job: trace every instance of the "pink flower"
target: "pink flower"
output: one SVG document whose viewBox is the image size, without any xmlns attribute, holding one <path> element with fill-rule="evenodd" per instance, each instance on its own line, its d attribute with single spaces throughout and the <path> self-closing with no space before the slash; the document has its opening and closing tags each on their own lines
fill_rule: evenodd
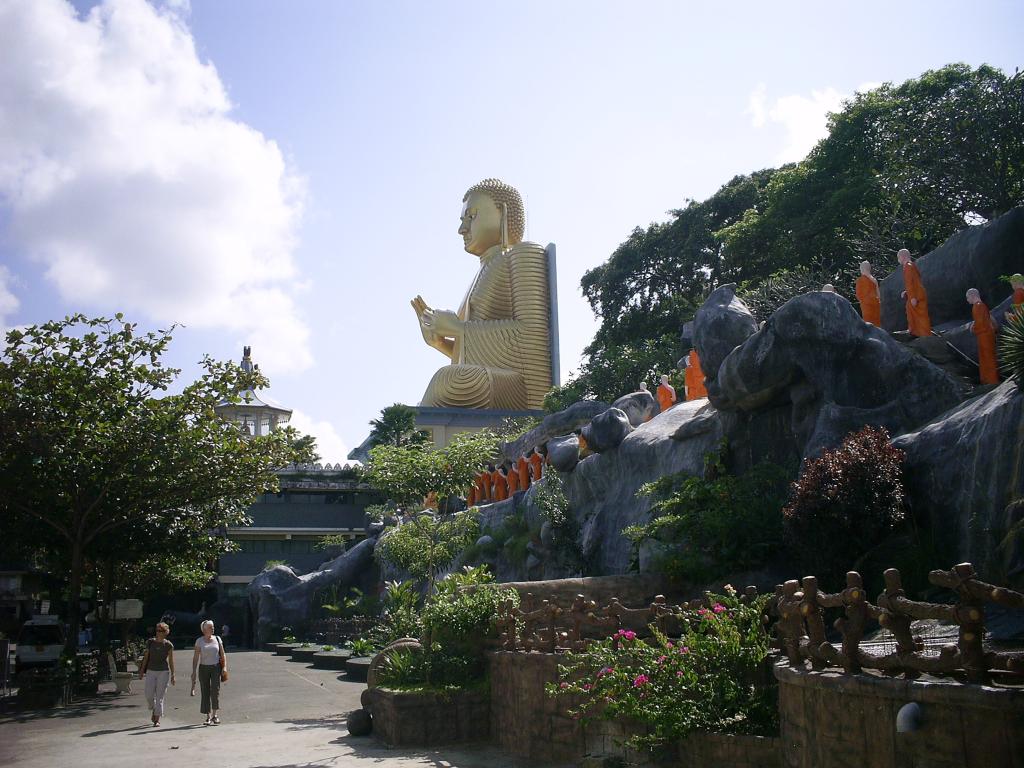
<svg viewBox="0 0 1024 768">
<path fill-rule="evenodd" d="M 648 683 L 649 679 L 646 675 L 640 674 L 634 679 L 633 684 L 633 688 L 639 688 Z"/>
<path fill-rule="evenodd" d="M 710 613 L 708 609 L 701 607 L 703 608 L 698 609 L 698 615 L 702 616 L 706 616 Z"/>
<path fill-rule="evenodd" d="M 713 607 L 713 611 L 717 614 L 724 612 L 726 610 L 725 606 L 719 603 L 715 603 Z"/>
<path fill-rule="evenodd" d="M 678 679 L 679 678 L 683 677 L 684 674 L 683 671 L 677 671 L 676 675 Z"/>
<path fill-rule="evenodd" d="M 582 687 L 584 691 L 589 691 L 592 689 L 592 685 L 588 683 L 582 685 Z"/>
<path fill-rule="evenodd" d="M 686 646 L 680 646 L 678 650 L 679 655 L 680 654 L 685 654 L 689 653 L 689 648 Z"/>
<path fill-rule="evenodd" d="M 636 633 L 631 630 L 620 630 L 616 633 L 615 637 L 627 640 L 634 640 L 636 637 Z"/>
<path fill-rule="evenodd" d="M 567 689 L 570 685 L 566 682 L 562 682 L 559 687 L 563 690 Z"/>
<path fill-rule="evenodd" d="M 672 642 L 670 640 L 666 645 L 668 649 L 672 649 L 674 646 Z"/>
<path fill-rule="evenodd" d="M 601 669 L 597 674 L 597 678 L 601 678 L 607 674 L 614 672 L 614 668 L 606 668 Z"/>
<path fill-rule="evenodd" d="M 663 664 L 667 657 L 668 656 L 662 655 L 658 657 L 657 663 L 659 664 Z"/>
</svg>

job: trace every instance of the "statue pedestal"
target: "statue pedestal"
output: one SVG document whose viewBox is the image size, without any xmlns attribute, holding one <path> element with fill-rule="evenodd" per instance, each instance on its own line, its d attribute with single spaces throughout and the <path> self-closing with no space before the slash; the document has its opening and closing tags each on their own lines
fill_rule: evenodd
<svg viewBox="0 0 1024 768">
<path fill-rule="evenodd" d="M 541 418 L 546 414 L 543 410 L 493 410 L 415 406 L 417 428 L 430 432 L 433 445 L 439 448 L 447 446 L 453 436 L 459 433 L 476 432 L 488 428 L 497 429 L 508 419 Z"/>
<path fill-rule="evenodd" d="M 506 420 L 528 418 L 541 419 L 547 414 L 542 410 L 500 410 L 413 406 L 416 413 L 416 427 L 429 432 L 434 447 L 441 448 L 447 446 L 453 436 L 460 433 L 475 432 L 488 428 L 495 429 L 501 427 Z M 366 463 L 369 458 L 369 436 L 360 446 L 349 453 L 348 458 Z"/>
</svg>

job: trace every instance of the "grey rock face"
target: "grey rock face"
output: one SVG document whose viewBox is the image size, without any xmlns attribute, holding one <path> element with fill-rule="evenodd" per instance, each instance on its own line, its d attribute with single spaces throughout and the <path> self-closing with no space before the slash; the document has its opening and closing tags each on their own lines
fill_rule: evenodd
<svg viewBox="0 0 1024 768">
<path fill-rule="evenodd" d="M 682 470 L 701 477 L 704 466 L 704 454 L 716 447 L 723 433 L 719 423 L 706 423 L 707 429 L 685 441 L 672 440 L 672 435 L 707 404 L 695 401 L 681 403 L 638 427 L 626 436 L 616 450 L 585 457 L 565 479 L 565 491 L 580 531 L 579 543 L 584 558 L 590 565 L 590 574 L 621 574 L 628 570 L 632 544 L 621 534 L 622 528 L 649 520 L 650 498 L 635 496 L 641 485 Z"/>
<path fill-rule="evenodd" d="M 907 489 L 915 511 L 929 517 L 932 531 L 938 534 L 947 551 L 960 560 L 972 561 L 981 573 L 991 572 L 996 566 L 990 558 L 1006 532 L 1007 519 L 1004 510 L 1013 499 L 1024 496 L 1024 396 L 1013 382 L 1005 382 L 992 390 L 965 402 L 915 431 L 898 437 L 892 444 L 906 452 L 905 471 Z"/>
<path fill-rule="evenodd" d="M 375 537 L 364 540 L 337 558 L 326 563 L 317 571 L 299 577 L 287 566 L 279 565 L 260 573 L 248 584 L 248 596 L 253 615 L 257 616 L 256 637 L 258 642 L 269 641 L 275 627 L 303 625 L 312 615 L 312 599 L 317 591 L 333 585 L 354 586 L 367 589 L 377 581 L 373 555 L 377 540 Z"/>
<path fill-rule="evenodd" d="M 726 284 L 713 291 L 694 317 L 694 345 L 698 352 L 705 376 L 710 399 L 715 402 L 715 378 L 720 365 L 729 353 L 757 331 L 757 322 L 745 304 L 735 296 L 735 284 Z"/>
<path fill-rule="evenodd" d="M 553 438 L 571 433 L 589 423 L 594 417 L 607 410 L 611 406 L 603 401 L 579 401 L 563 411 L 545 416 L 540 425 L 531 430 L 516 440 L 502 445 L 501 450 L 503 459 L 511 461 L 529 453 L 536 446 L 541 446 Z"/>
<path fill-rule="evenodd" d="M 551 464 L 555 469 L 561 472 L 571 472 L 576 466 L 579 461 L 579 443 L 575 433 L 547 440 L 547 454 Z"/>
<path fill-rule="evenodd" d="M 634 428 L 647 421 L 659 412 L 660 408 L 654 396 L 648 391 L 638 391 L 620 397 L 612 404 L 612 408 L 618 409 L 624 412 L 627 416 L 630 423 Z"/>
<path fill-rule="evenodd" d="M 813 455 L 824 448 L 837 445 L 850 430 L 868 424 L 884 426 L 896 434 L 913 429 L 959 403 L 964 397 L 964 385 L 875 327 L 863 321 L 847 299 L 832 293 L 813 292 L 793 298 L 771 316 L 763 328 L 727 356 L 718 371 L 716 404 L 719 408 L 750 413 L 789 402 L 793 432 L 801 456 Z"/>
<path fill-rule="evenodd" d="M 1018 207 L 986 224 L 967 228 L 953 235 L 940 247 L 916 260 L 928 297 L 929 313 L 933 327 L 948 323 L 961 324 L 971 319 L 970 305 L 965 301 L 965 292 L 972 287 L 979 289 L 983 300 L 990 309 L 994 308 L 1013 292 L 1008 284 L 999 280 L 999 276 L 1024 271 L 1024 208 Z M 891 254 L 892 263 L 877 271 L 894 270 L 879 283 L 882 303 L 882 327 L 890 331 L 907 329 L 904 301 L 899 296 L 904 289 L 902 270 L 898 267 L 895 254 Z"/>
<path fill-rule="evenodd" d="M 624 411 L 614 407 L 594 418 L 591 423 L 582 429 L 582 433 L 590 450 L 596 453 L 604 453 L 617 447 L 633 429 L 629 419 Z"/>
</svg>

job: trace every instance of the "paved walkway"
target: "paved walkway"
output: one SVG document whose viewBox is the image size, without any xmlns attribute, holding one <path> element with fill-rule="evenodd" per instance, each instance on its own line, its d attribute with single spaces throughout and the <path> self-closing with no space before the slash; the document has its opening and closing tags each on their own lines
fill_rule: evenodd
<svg viewBox="0 0 1024 768">
<path fill-rule="evenodd" d="M 454 749 L 388 750 L 369 738 L 354 738 L 348 735 L 345 720 L 348 712 L 359 707 L 359 697 L 365 684 L 349 682 L 335 671 L 319 670 L 265 652 L 229 651 L 231 678 L 221 690 L 221 725 L 205 727 L 199 709 L 199 697 L 189 698 L 190 654 L 176 653 L 179 671 L 178 685 L 168 689 L 165 716 L 159 729 L 151 726 L 140 680 L 133 681 L 131 694 L 113 694 L 111 684 L 103 684 L 100 696 L 78 701 L 69 708 L 40 712 L 17 712 L 8 707 L 0 716 L 0 766 L 7 768 L 123 768 L 205 765 L 221 768 L 345 768 L 351 766 L 457 768 L 523 768 L 535 765 L 484 746 Z"/>
</svg>

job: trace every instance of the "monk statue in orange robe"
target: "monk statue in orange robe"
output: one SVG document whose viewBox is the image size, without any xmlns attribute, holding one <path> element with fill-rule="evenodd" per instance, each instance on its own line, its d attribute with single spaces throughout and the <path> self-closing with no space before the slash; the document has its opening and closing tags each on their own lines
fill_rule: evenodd
<svg viewBox="0 0 1024 768">
<path fill-rule="evenodd" d="M 530 486 L 530 467 L 529 460 L 524 456 L 520 456 L 517 463 L 517 471 L 519 478 L 519 489 L 526 491 Z"/>
<path fill-rule="evenodd" d="M 532 454 L 529 458 L 529 462 L 531 474 L 532 482 L 538 482 L 543 476 L 543 472 L 544 458 L 539 449 L 535 447 Z"/>
<path fill-rule="evenodd" d="M 1020 273 L 1016 273 L 1008 278 L 1013 289 L 1012 300 L 1012 311 L 1020 315 L 1024 315 L 1024 276 Z"/>
<path fill-rule="evenodd" d="M 507 499 L 509 494 L 509 489 L 507 479 L 503 469 L 499 467 L 497 470 L 493 471 L 491 476 L 494 490 L 493 497 L 493 501 L 497 502 Z"/>
<path fill-rule="evenodd" d="M 513 467 L 506 465 L 505 470 L 507 481 L 509 497 L 513 495 L 520 490 L 519 485 L 519 478 L 518 471 Z"/>
<path fill-rule="evenodd" d="M 856 282 L 856 295 L 861 308 L 863 320 L 877 327 L 881 327 L 881 306 L 879 286 L 877 280 L 873 275 L 870 261 L 861 261 L 860 266 L 860 275 Z"/>
<path fill-rule="evenodd" d="M 1000 380 L 997 366 L 995 325 L 992 320 L 988 307 L 982 302 L 980 294 L 977 289 L 972 288 L 967 291 L 966 299 L 972 306 L 972 313 L 973 321 L 971 326 L 977 342 L 978 352 L 979 375 L 981 384 L 998 384 Z"/>
<path fill-rule="evenodd" d="M 897 255 L 899 263 L 903 270 L 904 286 L 905 290 L 901 294 L 906 303 L 906 312 L 908 320 L 908 329 L 911 334 L 919 337 L 931 335 L 932 329 L 928 311 L 927 296 L 919 271 L 911 259 L 911 255 L 908 249 L 901 249 Z"/>
<path fill-rule="evenodd" d="M 695 349 L 691 349 L 686 359 L 685 380 L 686 400 L 689 401 L 707 397 L 707 391 L 704 382 L 704 374 L 700 362 L 698 353 Z"/>
<path fill-rule="evenodd" d="M 662 412 L 665 412 L 675 404 L 677 400 L 675 389 L 669 383 L 668 375 L 663 374 L 660 379 L 660 383 L 657 389 L 657 398 Z"/>
<path fill-rule="evenodd" d="M 477 489 L 475 484 L 469 488 L 467 495 L 467 506 L 472 507 L 476 505 L 477 501 Z"/>
</svg>

